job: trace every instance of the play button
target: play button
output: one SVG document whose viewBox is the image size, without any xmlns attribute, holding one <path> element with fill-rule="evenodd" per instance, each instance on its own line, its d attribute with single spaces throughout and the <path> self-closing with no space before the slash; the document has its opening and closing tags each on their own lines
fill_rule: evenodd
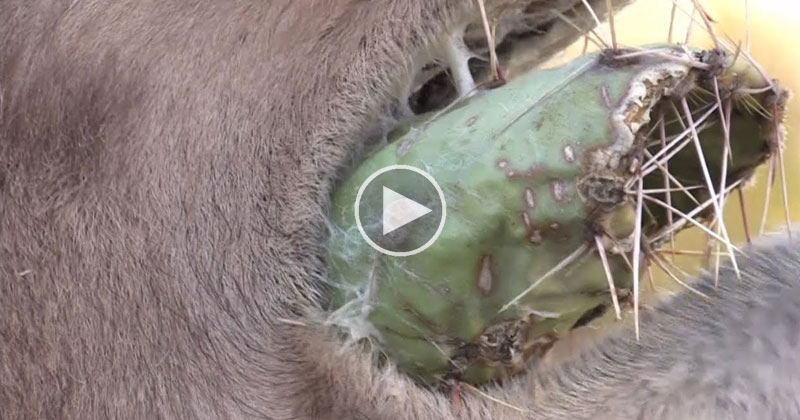
<svg viewBox="0 0 800 420">
<path fill-rule="evenodd" d="M 398 193 L 391 189 L 383 186 L 383 215 L 382 219 L 383 229 L 383 234 L 385 235 L 433 211 L 432 210 Z"/>
<path fill-rule="evenodd" d="M 357 226 L 364 240 L 375 249 L 387 255 L 401 257 L 413 255 L 423 251 L 437 239 L 444 226 L 446 214 L 446 206 L 442 190 L 430 174 L 418 168 L 407 165 L 391 165 L 372 173 L 359 188 L 354 208 Z"/>
</svg>

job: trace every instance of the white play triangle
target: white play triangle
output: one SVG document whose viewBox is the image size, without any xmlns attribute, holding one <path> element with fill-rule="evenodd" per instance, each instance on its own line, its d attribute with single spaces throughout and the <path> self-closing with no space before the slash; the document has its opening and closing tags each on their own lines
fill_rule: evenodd
<svg viewBox="0 0 800 420">
<path fill-rule="evenodd" d="M 383 213 L 382 217 L 383 231 L 383 235 L 387 234 L 433 211 L 432 210 L 402 195 L 391 189 L 383 186 Z"/>
</svg>

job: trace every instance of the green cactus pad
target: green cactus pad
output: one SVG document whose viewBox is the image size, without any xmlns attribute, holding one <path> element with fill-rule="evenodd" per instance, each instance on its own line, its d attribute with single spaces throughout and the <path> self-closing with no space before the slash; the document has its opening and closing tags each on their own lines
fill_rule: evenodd
<svg viewBox="0 0 800 420">
<path fill-rule="evenodd" d="M 547 350 L 554 341 L 611 306 L 609 286 L 594 242 L 598 235 L 605 245 L 618 294 L 624 298 L 631 286 L 630 250 L 634 228 L 634 199 L 629 190 L 644 161 L 661 149 L 657 116 L 664 115 L 667 141 L 682 132 L 687 120 L 677 118 L 681 98 L 687 98 L 695 120 L 717 104 L 714 75 L 723 101 L 731 100 L 731 158 L 727 165 L 727 185 L 749 176 L 775 149 L 772 109 L 783 109 L 784 94 L 778 89 L 740 92 L 742 88 L 761 88 L 766 84 L 753 66 L 714 52 L 687 52 L 678 48 L 652 47 L 653 54 L 629 54 L 627 59 L 609 52 L 581 57 L 558 69 L 535 71 L 498 88 L 483 92 L 408 128 L 387 146 L 365 160 L 334 192 L 328 248 L 333 291 L 329 323 L 346 328 L 355 339 L 370 338 L 401 370 L 424 383 L 434 384 L 450 377 L 474 383 L 503 378 L 521 370 Z M 422 253 L 404 257 L 384 256 L 365 242 L 356 226 L 354 204 L 360 186 L 370 174 L 388 165 L 410 165 L 427 171 L 440 184 L 447 202 L 447 220 L 438 239 Z M 718 109 L 707 116 L 699 131 L 713 183 L 719 187 L 724 138 Z M 685 186 L 706 185 L 694 147 L 686 147 L 669 162 L 671 175 Z M 708 189 L 691 189 L 692 199 L 682 192 L 672 192 L 670 198 L 676 208 L 687 213 L 710 197 Z M 662 207 L 643 218 L 643 234 L 654 234 L 666 227 L 668 217 Z M 646 188 L 663 188 L 663 173 L 655 170 L 643 180 Z M 652 195 L 667 202 L 666 193 Z M 405 240 L 418 241 L 413 231 Z M 695 217 L 709 216 L 709 208 Z"/>
</svg>

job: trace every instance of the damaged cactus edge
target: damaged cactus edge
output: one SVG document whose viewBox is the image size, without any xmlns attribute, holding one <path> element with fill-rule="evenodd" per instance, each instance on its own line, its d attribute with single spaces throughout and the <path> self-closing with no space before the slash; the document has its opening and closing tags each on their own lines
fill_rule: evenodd
<svg viewBox="0 0 800 420">
<path fill-rule="evenodd" d="M 655 46 L 640 50 L 618 50 L 583 56 L 558 69 L 534 71 L 496 89 L 484 91 L 401 131 L 395 140 L 365 160 L 338 187 L 333 196 L 328 253 L 332 293 L 327 323 L 353 341 L 372 343 L 380 362 L 390 360 L 402 371 L 424 384 L 437 385 L 452 379 L 478 384 L 505 378 L 523 370 L 573 328 L 591 321 L 611 307 L 612 297 L 598 248 L 604 248 L 617 294 L 623 302 L 631 293 L 633 241 L 637 179 L 652 192 L 664 187 L 666 162 L 673 179 L 687 186 L 707 186 L 695 148 L 676 149 L 674 157 L 655 166 L 649 158 L 698 132 L 706 165 L 718 190 L 744 181 L 781 146 L 779 131 L 788 94 L 752 63 L 739 56 L 716 51 L 693 51 L 681 47 Z M 373 172 L 389 165 L 411 165 L 427 171 L 440 184 L 447 202 L 447 220 L 437 241 L 422 253 L 405 257 L 385 256 L 365 243 L 355 223 L 354 204 L 359 187 Z M 652 193 L 652 197 L 698 219 L 713 217 L 713 207 L 706 204 L 719 192 L 697 187 L 689 191 Z M 665 208 L 656 206 L 641 221 L 643 248 L 654 249 L 690 223 L 677 223 Z M 678 117 L 685 98 L 697 128 L 686 127 L 688 120 Z M 406 241 L 420 240 L 425 226 L 408 231 Z M 726 139 L 722 118 L 730 119 L 730 143 Z"/>
</svg>

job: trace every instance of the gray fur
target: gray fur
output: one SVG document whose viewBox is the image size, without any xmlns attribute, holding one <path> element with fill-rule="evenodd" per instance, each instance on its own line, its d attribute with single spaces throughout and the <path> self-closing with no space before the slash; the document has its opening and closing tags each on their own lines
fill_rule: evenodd
<svg viewBox="0 0 800 420">
<path fill-rule="evenodd" d="M 798 251 L 779 246 L 752 251 L 740 285 L 724 273 L 721 295 L 706 303 L 693 296 L 680 296 L 643 325 L 644 339 L 637 345 L 626 332 L 552 372 L 530 373 L 488 393 L 528 411 L 521 413 L 465 391 L 458 411 L 448 396 L 423 390 L 391 369 L 377 369 L 363 353 L 343 347 L 319 325 L 325 294 L 325 267 L 321 250 L 329 192 L 336 179 L 357 158 L 363 139 L 388 123 L 373 113 L 403 96 L 420 66 L 414 58 L 434 55 L 446 30 L 477 18 L 475 3 L 469 0 L 280 1 L 76 0 L 1 0 L 0 9 L 0 411 L 3 419 L 247 419 L 429 419 L 732 418 L 797 418 L 797 373 Z M 542 48 L 554 52 L 570 38 L 562 34 L 560 43 L 547 39 Z M 515 2 L 488 1 L 493 11 Z M 569 1 L 541 0 L 545 8 Z"/>
</svg>

